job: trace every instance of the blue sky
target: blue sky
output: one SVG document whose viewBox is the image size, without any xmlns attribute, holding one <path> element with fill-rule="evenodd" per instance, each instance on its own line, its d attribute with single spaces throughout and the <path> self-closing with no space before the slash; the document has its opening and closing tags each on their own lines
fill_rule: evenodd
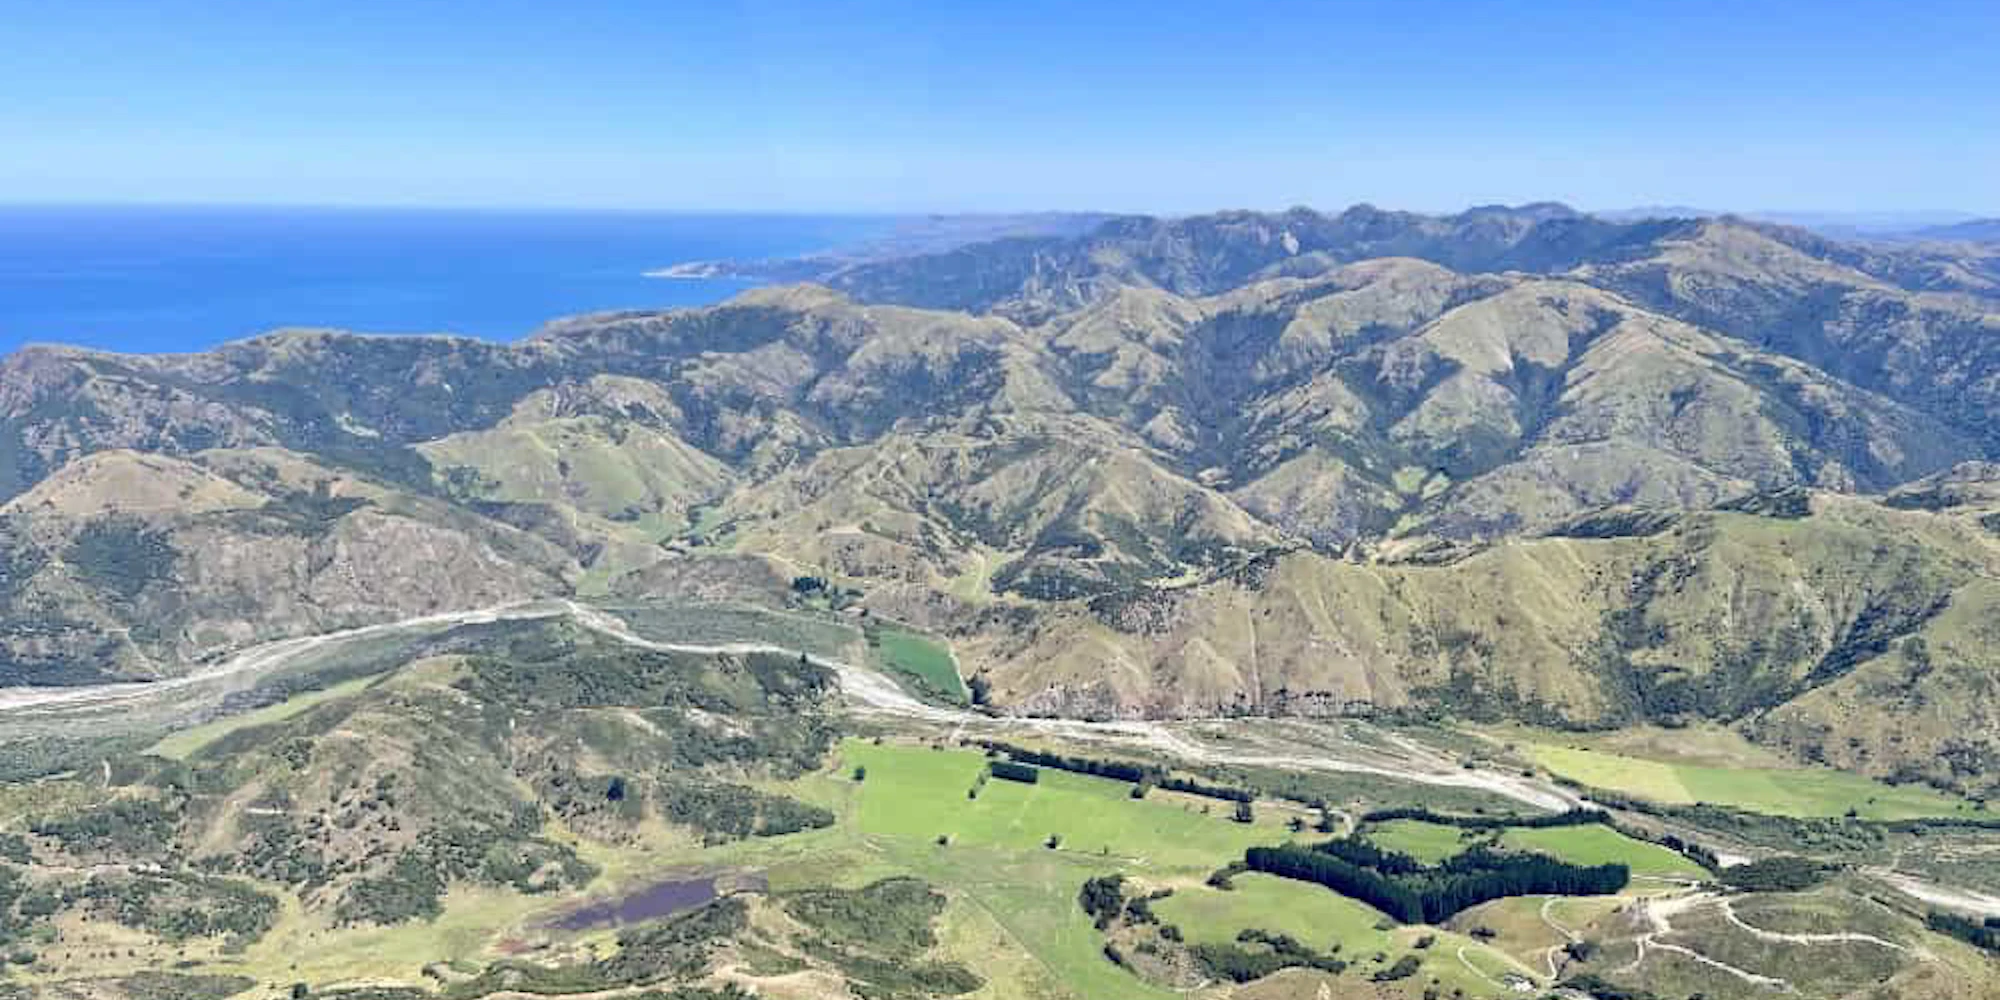
<svg viewBox="0 0 2000 1000">
<path fill-rule="evenodd" d="M 865 211 L 1085 208 L 1166 212 L 1356 202 L 1425 209 L 1552 198 L 1588 207 L 1671 204 L 1743 209 L 1900 210 L 1947 208 L 2000 214 L 2000 3 L 1678 2 L 1114 3 L 568 2 L 0 0 L 0 202 L 117 201 L 490 205 Z"/>
</svg>

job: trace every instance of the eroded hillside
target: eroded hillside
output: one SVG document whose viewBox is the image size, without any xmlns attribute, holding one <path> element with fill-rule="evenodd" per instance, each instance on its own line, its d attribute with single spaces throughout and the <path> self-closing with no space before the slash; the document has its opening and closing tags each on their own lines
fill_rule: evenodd
<svg viewBox="0 0 2000 1000">
<path fill-rule="evenodd" d="M 828 265 L 818 284 L 762 288 L 714 308 L 574 317 L 517 344 L 289 330 L 195 355 L 141 357 L 34 347 L 0 364 L 0 671 L 13 684 L 170 677 L 252 641 L 557 595 L 791 603 L 834 592 L 839 610 L 905 622 L 950 636 L 963 671 L 1002 709 L 1113 715 L 1401 710 L 1589 725 L 1717 719 L 1788 753 L 1876 774 L 1990 789 L 2000 737 L 1992 714 L 2000 500 L 1992 465 L 2000 437 L 2000 308 L 1991 258 L 1940 245 L 1861 246 L 1731 219 L 1609 222 L 1548 205 L 1431 217 L 1367 209 L 1108 221 L 1084 236 L 1021 237 L 918 256 Z"/>
</svg>

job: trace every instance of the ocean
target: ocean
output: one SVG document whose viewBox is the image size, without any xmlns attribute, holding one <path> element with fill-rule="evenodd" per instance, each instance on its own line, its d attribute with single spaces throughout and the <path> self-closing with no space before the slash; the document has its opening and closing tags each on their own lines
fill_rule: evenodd
<svg viewBox="0 0 2000 1000">
<path fill-rule="evenodd" d="M 281 327 L 331 327 L 377 333 L 456 333 L 503 341 L 521 337 L 552 318 L 599 310 L 700 305 L 723 300 L 748 286 L 739 280 L 646 278 L 645 272 L 693 260 L 792 256 L 865 241 L 894 227 L 890 217 L 440 210 L 171 207 L 0 207 L 0 353 L 30 342 L 58 342 L 129 352 L 190 352 Z"/>
</svg>

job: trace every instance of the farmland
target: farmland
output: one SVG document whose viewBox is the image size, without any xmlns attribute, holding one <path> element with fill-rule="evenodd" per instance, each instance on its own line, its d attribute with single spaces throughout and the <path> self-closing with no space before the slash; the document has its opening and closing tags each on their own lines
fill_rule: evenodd
<svg viewBox="0 0 2000 1000">
<path fill-rule="evenodd" d="M 1706 803 L 1789 817 L 1837 817 L 1851 813 L 1863 819 L 1889 820 L 1971 814 L 1975 809 L 1970 803 L 1918 785 L 1894 786 L 1845 772 L 1822 768 L 1782 768 L 1726 767 L 1655 760 L 1594 749 L 1536 743 L 1526 749 L 1531 759 L 1552 773 L 1590 787 L 1606 789 L 1667 804 Z"/>
<path fill-rule="evenodd" d="M 1512 850 L 1541 852 L 1576 865 L 1624 864 L 1635 874 L 1700 880 L 1707 874 L 1700 866 L 1667 848 L 1635 839 L 1603 825 L 1587 825 L 1539 829 L 1508 829 L 1499 841 L 1503 847 Z"/>
<path fill-rule="evenodd" d="M 1210 724 L 1191 730 L 1208 754 L 1252 733 L 1251 765 L 1206 760 L 1169 741 L 1112 744 L 1065 728 L 1015 724 L 939 708 L 934 700 L 917 722 L 866 718 L 793 770 L 744 775 L 742 793 L 785 797 L 825 810 L 830 826 L 730 841 L 649 814 L 627 826 L 606 826 L 607 807 L 550 816 L 535 835 L 573 850 L 600 874 L 532 896 L 501 885 L 453 885 L 432 917 L 395 924 L 352 923 L 284 885 L 264 884 L 280 901 L 273 927 L 238 951 L 212 940 L 167 948 L 105 921 L 62 924 L 63 940 L 25 974 L 42 983 L 82 974 L 89 956 L 117 948 L 130 964 L 186 957 L 216 975 L 242 975 L 280 992 L 297 980 L 328 988 L 361 982 L 425 984 L 441 961 L 448 981 L 530 953 L 547 968 L 576 970 L 619 947 L 617 929 L 564 930 L 554 919 L 583 905 L 618 899 L 669 878 L 744 875 L 752 929 L 725 947 L 762 996 L 790 997 L 781 978 L 803 961 L 822 973 L 838 963 L 821 943 L 789 936 L 781 911 L 798 893 L 864 893 L 887 880 L 920 880 L 935 896 L 935 940 L 920 961 L 966 969 L 983 979 L 979 1000 L 1054 1000 L 1069 997 L 1313 997 L 1320 988 L 1381 998 L 1512 996 L 1517 985 L 1550 986 L 1555 968 L 1726 996 L 1730 975 L 1689 975 L 1669 950 L 1627 914 L 1644 899 L 1660 904 L 1675 928 L 1701 933 L 1700 952 L 1790 983 L 1868 983 L 1921 967 L 1867 943 L 1843 946 L 1853 960 L 1819 970 L 1802 944 L 1778 961 L 1753 954 L 1709 887 L 1670 884 L 1708 876 L 1683 856 L 1582 816 L 1552 818 L 1581 825 L 1525 825 L 1520 802 L 1376 774 L 1291 772 L 1273 755 L 1297 734 L 1320 734 L 1326 753 L 1376 754 L 1384 762 L 1407 750 L 1368 725 Z M 1625 864 L 1638 880 L 1611 896 L 1498 898 L 1437 926 L 1395 923 L 1379 910 L 1317 884 L 1230 869 L 1250 848 L 1316 842 L 1347 832 L 1433 865 L 1480 845 L 1583 865 Z M 432 658 L 385 677 L 369 675 L 188 729 L 151 747 L 150 754 L 213 770 L 269 740 L 266 727 L 290 725 L 338 747 L 364 733 L 385 747 L 408 737 L 403 715 L 516 691 L 458 683 Z M 1862 890 L 1843 881 L 1810 895 L 1743 898 L 1735 915 L 1777 933 L 1843 931 Z M 748 613 L 710 617 L 627 614 L 649 635 L 722 639 L 732 632 L 780 623 L 826 646 L 859 652 L 862 633 L 804 616 Z M 584 709 L 596 752 L 611 753 L 674 719 L 659 708 Z M 1147 898 L 1158 921 L 1095 926 L 1082 889 L 1102 876 L 1121 876 L 1133 899 Z M 1957 962 L 1950 975 L 1977 983 L 1973 957 L 1922 937 L 1921 914 L 1877 903 L 1866 931 L 1899 941 L 1925 941 Z M 1037 750 L 1002 768 L 999 755 L 961 743 L 986 734 Z M 1320 964 L 1273 974 L 1265 964 L 1289 938 Z M 1147 786 L 1082 772 L 1112 760 L 1147 764 Z M 1599 943 L 1597 960 L 1564 959 L 1568 928 Z M 601 686 L 631 664 L 613 656 L 586 673 Z M 1654 761 L 1593 747 L 1587 752 L 1669 768 L 1712 765 Z M 44 793 L 95 794 L 73 777 Z M 1245 818 L 1228 796 L 1260 788 Z M 1458 777 L 1456 757 L 1444 757 L 1431 773 Z M 1162 954 L 1180 962 L 1178 980 L 1161 975 Z M 518 675 L 545 680 L 560 658 Z M 1637 974 L 1626 972 L 1643 947 L 1656 946 Z M 1483 745 L 1466 736 L 1454 754 L 1476 754 Z M 1371 806 L 1407 818 L 1367 821 Z M 332 728 L 306 725 L 330 713 L 344 720 Z M 790 668 L 797 660 L 778 656 L 759 666 Z"/>
<path fill-rule="evenodd" d="M 1398 819 L 1368 824 L 1362 831 L 1368 840 L 1381 847 L 1406 854 L 1426 864 L 1436 864 L 1478 843 L 1493 841 L 1503 850 L 1542 853 L 1574 865 L 1624 864 L 1635 874 L 1699 880 L 1706 874 L 1698 865 L 1668 848 L 1639 840 L 1601 824 L 1541 828 L 1511 827 L 1496 831 L 1474 830 L 1411 819 Z"/>
<path fill-rule="evenodd" d="M 1232 878 L 1233 889 L 1226 891 L 1202 885 L 1185 887 L 1153 906 L 1162 920 L 1175 926 L 1193 942 L 1230 943 L 1245 929 L 1286 934 L 1314 949 L 1336 953 L 1366 976 L 1404 954 L 1415 954 L 1423 963 L 1416 978 L 1427 983 L 1434 978 L 1448 989 L 1463 989 L 1473 996 L 1493 992 L 1506 971 L 1524 974 L 1529 971 L 1501 952 L 1460 935 L 1429 928 L 1396 926 L 1374 909 L 1317 886 L 1249 872 Z"/>
<path fill-rule="evenodd" d="M 1096 933 L 1077 903 L 1077 888 L 1091 876 L 1117 872 L 1175 892 L 1157 905 L 1163 921 L 1180 924 L 1191 941 L 1227 942 L 1249 929 L 1287 933 L 1320 950 L 1336 944 L 1365 977 L 1379 952 L 1391 963 L 1427 933 L 1437 939 L 1417 983 L 1434 977 L 1469 996 L 1496 996 L 1505 992 L 1494 973 L 1511 966 L 1505 955 L 1466 939 L 1417 927 L 1377 930 L 1382 914 L 1319 887 L 1255 874 L 1236 875 L 1231 892 L 1202 884 L 1209 872 L 1242 856 L 1246 848 L 1289 840 L 1288 813 L 1262 802 L 1252 824 L 1234 822 L 1228 804 L 1157 790 L 1135 800 L 1127 783 L 1041 769 L 1034 784 L 988 779 L 970 799 L 988 760 L 976 751 L 850 739 L 840 744 L 838 764 L 789 786 L 797 795 L 837 809 L 872 862 L 853 878 L 873 877 L 885 868 L 918 874 L 959 895 L 979 914 L 967 922 L 990 919 L 1078 996 L 1165 997 L 1175 994 L 1155 988 L 1105 959 Z M 773 873 L 774 884 L 804 874 L 789 868 Z M 1472 966 L 1459 959 L 1458 948 L 1468 947 Z"/>
<path fill-rule="evenodd" d="M 869 632 L 869 641 L 880 661 L 892 672 L 911 679 L 921 688 L 961 704 L 966 698 L 966 690 L 950 650 L 939 642 L 915 633 L 895 628 L 879 628 Z"/>
<path fill-rule="evenodd" d="M 1383 848 L 1409 855 L 1426 864 L 1434 864 L 1463 851 L 1469 842 L 1470 832 L 1454 827 L 1411 820 L 1394 820 L 1384 823 L 1371 824 L 1366 832 L 1369 839 Z"/>
<path fill-rule="evenodd" d="M 1212 869 L 1239 856 L 1249 847 L 1283 840 L 1289 834 L 1275 817 L 1253 824 L 1234 823 L 1225 804 L 1160 794 L 1133 801 L 1125 783 L 1043 769 L 1035 785 L 999 780 L 986 781 L 975 799 L 967 797 L 988 763 L 980 753 L 963 750 L 934 750 L 850 740 L 841 749 L 845 766 L 865 769 L 866 779 L 856 791 L 858 828 L 862 834 L 932 839 L 947 835 L 955 845 L 998 847 L 1017 850 L 1047 850 L 1049 837 L 1058 837 L 1063 850 L 1129 860 L 1151 867 L 1172 866 Z"/>
</svg>

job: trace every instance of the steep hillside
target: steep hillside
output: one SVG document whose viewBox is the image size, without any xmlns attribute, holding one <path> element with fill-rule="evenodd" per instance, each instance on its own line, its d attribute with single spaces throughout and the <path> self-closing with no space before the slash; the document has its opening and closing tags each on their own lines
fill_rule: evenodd
<svg viewBox="0 0 2000 1000">
<path fill-rule="evenodd" d="M 1937 244 L 1856 244 L 1736 219 L 1607 221 L 1548 204 L 1435 217 L 1373 209 L 1117 219 L 907 256 L 821 263 L 820 284 L 761 288 L 711 308 L 575 316 L 517 343 L 287 330 L 194 355 L 140 356 L 40 347 L 0 360 L 0 670 L 10 684 L 178 676 L 252 642 L 444 611 L 582 594 L 668 602 L 701 595 L 875 615 L 947 633 L 1002 709 L 1126 714 L 1409 709 L 1592 725 L 1715 718 L 1799 757 L 1982 788 L 1992 780 L 1988 616 L 2000 522 L 1989 463 L 2000 453 L 2000 310 L 1979 253 Z"/>
<path fill-rule="evenodd" d="M 1927 228 L 1920 231 L 1919 235 L 1926 239 L 1953 241 L 1960 240 L 1979 242 L 2000 242 L 2000 219 L 1978 219 L 1965 222 Z"/>
<path fill-rule="evenodd" d="M 2000 770 L 1992 605 L 2000 574 L 2000 538 L 1965 518 L 1905 511 L 1828 495 L 1794 495 L 1775 514 L 1716 511 L 1661 519 L 1630 511 L 1573 522 L 1549 537 L 1510 542 L 1449 563 L 1356 563 L 1305 553 L 1262 558 L 1215 582 L 1174 591 L 1128 592 L 1046 612 L 1030 628 L 996 627 L 960 636 L 961 655 L 990 671 L 1000 700 L 1040 711 L 1095 714 L 1335 713 L 1366 705 L 1587 726 L 1720 719 L 1800 755 L 1877 775 L 1989 788 Z"/>
<path fill-rule="evenodd" d="M 1857 269 L 1840 255 L 1815 256 L 1757 227 L 1710 220 L 1675 238 L 1659 241 L 1645 257 L 1581 268 L 1579 278 L 1620 292 L 1638 302 L 1812 365 L 1828 374 L 1916 406 L 1964 430 L 1990 452 L 1999 439 L 1991 416 L 2000 393 L 1994 373 L 2000 362 L 2000 314 L 1991 295 L 1944 294 L 1902 287 L 1883 277 Z"/>
<path fill-rule="evenodd" d="M 7 785 L 0 869 L 0 932 L 18 957 L 2 989 L 36 995 L 129 997 L 291 995 L 290 982 L 359 986 L 436 979 L 430 963 L 454 954 L 472 959 L 506 914 L 563 906 L 590 916 L 581 888 L 607 885 L 606 857 L 632 864 L 662 844 L 691 850 L 823 829 L 836 819 L 823 808 L 756 787 L 816 771 L 835 737 L 828 711 L 832 671 L 792 656 L 671 654 L 627 647 L 566 624 L 523 629 L 461 653 L 421 658 L 280 703 L 283 715 L 240 717 L 182 732 L 142 753 L 116 753 L 84 780 L 55 776 L 28 796 Z M 678 928 L 659 939 L 621 935 L 617 957 L 594 970 L 617 986 L 703 979 L 707 947 Z M 449 995 L 480 998 L 520 984 L 501 947 L 489 983 L 469 982 Z M 745 931 L 739 911 L 707 933 L 725 940 Z M 469 980 L 482 964 L 460 965 L 453 978 Z M 721 1000 L 733 993 L 674 993 Z"/>
<path fill-rule="evenodd" d="M 539 538 L 446 502 L 355 480 L 284 451 L 204 452 L 191 461 L 113 451 L 85 457 L 12 502 L 0 517 L 0 616 L 0 665 L 6 683 L 71 683 L 112 678 L 149 678 L 182 674 L 204 659 L 262 640 L 563 593 L 579 570 L 573 556 Z"/>
<path fill-rule="evenodd" d="M 1384 257 L 1419 257 L 1462 271 L 1559 270 L 1593 255 L 1609 254 L 1674 224 L 1670 222 L 1609 223 L 1551 203 L 1513 208 L 1493 205 L 1442 218 L 1359 205 L 1333 216 L 1300 207 L 1281 214 L 1231 212 L 1177 219 L 1117 218 L 1080 237 L 1012 240 L 960 248 L 947 253 L 865 264 L 827 274 L 820 280 L 863 299 L 975 311 L 990 310 L 1029 319 L 1044 318 L 1086 303 L 1124 286 L 1152 287 L 1184 295 L 1214 294 L 1264 278 L 1318 274 L 1345 263 Z"/>
</svg>

